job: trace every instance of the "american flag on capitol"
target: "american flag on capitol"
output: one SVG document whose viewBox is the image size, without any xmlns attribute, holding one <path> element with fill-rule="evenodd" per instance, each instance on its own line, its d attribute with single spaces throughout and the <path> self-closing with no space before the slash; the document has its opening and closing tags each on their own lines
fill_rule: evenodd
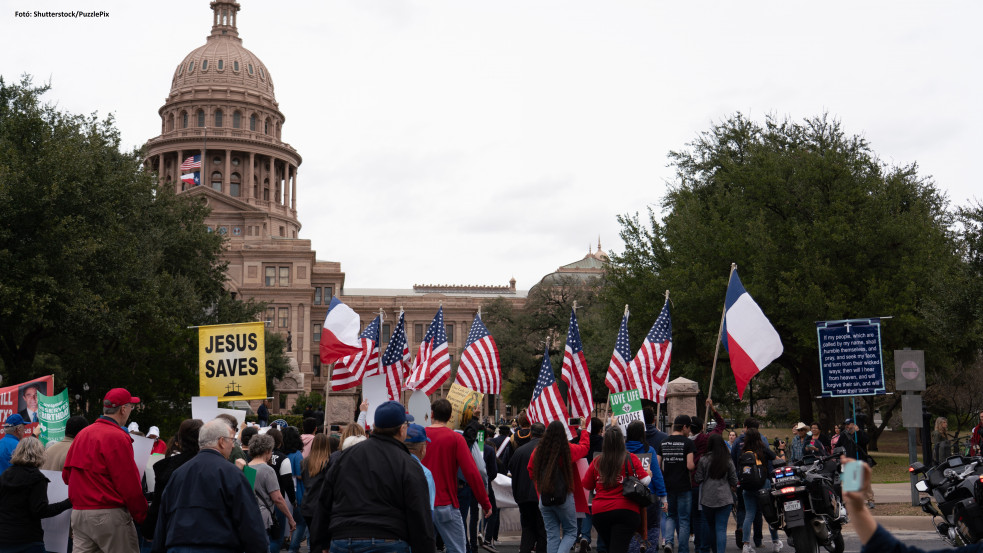
<svg viewBox="0 0 983 553">
<path fill-rule="evenodd" d="M 584 418 L 589 418 L 593 410 L 592 392 L 590 378 L 579 331 L 579 327 L 575 311 L 572 310 L 569 324 L 561 373 L 561 377 L 568 387 L 568 395 L 573 416 Z"/>
<path fill-rule="evenodd" d="M 418 349 L 409 378 L 406 383 L 407 389 L 420 390 L 429 395 L 446 381 L 450 373 L 450 362 L 445 325 L 441 306 L 429 326 L 426 334 Z"/>
<path fill-rule="evenodd" d="M 671 330 L 671 320 L 669 312 L 669 304 L 667 299 L 658 317 L 646 337 L 636 356 L 629 365 L 628 372 L 634 380 L 643 397 L 659 403 L 665 400 L 666 386 L 670 367 L 672 343 Z"/>
<path fill-rule="evenodd" d="M 404 314 L 401 310 L 398 323 L 388 343 L 382 358 L 382 369 L 386 377 L 386 385 L 390 400 L 400 401 L 403 379 L 409 370 L 410 366 L 410 354 L 405 331 Z"/>
<path fill-rule="evenodd" d="M 194 169 L 201 169 L 201 155 L 199 154 L 188 157 L 181 165 L 180 168 L 183 171 L 188 171 Z"/>
<path fill-rule="evenodd" d="M 363 350 L 355 354 L 340 358 L 336 361 L 331 377 L 331 390 L 336 391 L 351 388 L 361 383 L 364 376 L 379 373 L 379 359 L 380 317 L 376 316 L 373 320 L 363 331 L 359 336 L 359 341 Z"/>
<path fill-rule="evenodd" d="M 456 379 L 456 383 L 480 393 L 493 394 L 500 394 L 502 381 L 501 367 L 497 345 L 480 318 L 480 314 L 476 314 L 469 333 L 460 361 Z"/>
<path fill-rule="evenodd" d="M 605 379 L 605 383 L 611 392 L 623 392 L 634 388 L 628 374 L 627 369 L 631 358 L 627 325 L 629 315 L 627 305 L 617 338 L 616 343 Z"/>
</svg>

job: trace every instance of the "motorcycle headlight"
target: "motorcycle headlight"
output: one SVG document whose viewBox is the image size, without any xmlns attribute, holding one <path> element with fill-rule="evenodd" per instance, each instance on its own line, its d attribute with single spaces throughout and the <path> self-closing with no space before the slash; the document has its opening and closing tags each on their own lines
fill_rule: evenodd
<svg viewBox="0 0 983 553">
<path fill-rule="evenodd" d="M 928 492 L 928 487 L 926 481 L 922 480 L 921 480 L 916 483 L 915 487 L 917 491 L 922 492 Z"/>
</svg>

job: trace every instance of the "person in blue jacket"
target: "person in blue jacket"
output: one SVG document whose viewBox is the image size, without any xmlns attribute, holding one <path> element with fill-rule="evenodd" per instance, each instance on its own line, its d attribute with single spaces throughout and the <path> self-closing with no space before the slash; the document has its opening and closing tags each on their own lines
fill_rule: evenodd
<svg viewBox="0 0 983 553">
<path fill-rule="evenodd" d="M 665 487 L 663 476 L 658 464 L 656 451 L 646 440 L 646 425 L 641 421 L 634 421 L 627 426 L 626 449 L 637 456 L 644 454 L 650 454 L 648 466 L 652 472 L 652 478 L 649 484 L 649 488 L 658 499 L 657 503 L 647 508 L 647 541 L 650 547 L 658 546 L 661 535 L 660 529 L 662 513 L 667 508 L 666 497 L 667 493 Z M 636 536 L 632 539 L 629 549 L 629 553 L 639 553 L 641 544 L 640 539 Z"/>
</svg>

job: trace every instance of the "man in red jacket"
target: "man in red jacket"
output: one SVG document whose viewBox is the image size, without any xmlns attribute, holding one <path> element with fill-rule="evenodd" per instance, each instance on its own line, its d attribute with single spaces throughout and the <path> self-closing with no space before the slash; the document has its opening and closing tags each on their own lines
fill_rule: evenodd
<svg viewBox="0 0 983 553">
<path fill-rule="evenodd" d="M 149 508 L 143 494 L 138 471 L 133 454 L 132 439 L 124 426 L 139 398 L 131 396 L 127 389 L 117 388 L 109 391 L 103 401 L 103 415 L 77 435 L 68 451 L 62 473 L 64 482 L 69 485 L 69 494 L 73 507 L 71 518 L 74 538 L 73 545 L 75 553 L 103 552 L 108 553 L 139 551 L 139 545 L 134 522 L 142 524 Z"/>
<path fill-rule="evenodd" d="M 444 542 L 448 553 L 466 553 L 466 542 L 464 524 L 459 507 L 457 494 L 458 486 L 457 474 L 460 469 L 482 509 L 485 518 L 491 514 L 491 506 L 481 474 L 463 436 L 447 426 L 452 414 L 452 406 L 447 399 L 439 399 L 432 404 L 432 425 L 425 430 L 430 441 L 423 463 L 432 473 L 436 490 L 435 505 L 433 513 L 434 523 Z"/>
</svg>

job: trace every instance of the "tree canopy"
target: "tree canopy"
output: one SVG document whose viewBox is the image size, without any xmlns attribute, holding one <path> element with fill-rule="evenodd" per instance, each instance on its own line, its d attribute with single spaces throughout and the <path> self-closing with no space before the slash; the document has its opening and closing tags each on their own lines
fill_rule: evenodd
<svg viewBox="0 0 983 553">
<path fill-rule="evenodd" d="M 207 207 L 158 186 L 156 176 L 143 170 L 141 152 L 121 152 L 119 134 L 112 119 L 66 113 L 41 101 L 49 86 L 35 86 L 28 76 L 15 85 L 0 81 L 0 268 L 0 366 L 5 382 L 18 382 L 54 371 L 58 388 L 66 384 L 77 408 L 95 415 L 103 393 L 121 385 L 147 401 L 140 413 L 164 417 L 180 408 L 197 389 L 196 334 L 186 326 L 254 320 L 264 306 L 231 298 L 224 290 L 223 238 L 206 230 Z"/>
<path fill-rule="evenodd" d="M 625 251 L 615 256 L 604 298 L 613 312 L 626 302 L 653 321 L 663 302 L 664 289 L 671 290 L 673 326 L 673 376 L 685 375 L 707 386 L 731 262 L 737 263 L 743 283 L 776 328 L 784 343 L 784 354 L 754 381 L 774 379 L 777 366 L 785 370 L 797 392 L 799 420 L 813 419 L 813 399 L 820 391 L 815 321 L 894 316 L 883 324 L 886 376 L 892 377 L 889 351 L 906 347 L 924 350 L 934 366 L 946 367 L 976 351 L 977 343 L 946 310 L 951 304 L 950 285 L 967 279 L 946 198 L 915 164 L 893 167 L 882 162 L 861 136 L 847 136 L 839 122 L 825 114 L 802 122 L 769 117 L 761 124 L 738 114 L 705 131 L 683 149 L 669 154 L 676 175 L 658 213 L 650 207 L 647 218 L 620 216 Z M 737 398 L 723 347 L 713 397 L 733 401 Z M 828 418 L 833 416 L 831 403 L 823 405 Z M 633 339 L 648 330 L 634 327 Z"/>
</svg>

